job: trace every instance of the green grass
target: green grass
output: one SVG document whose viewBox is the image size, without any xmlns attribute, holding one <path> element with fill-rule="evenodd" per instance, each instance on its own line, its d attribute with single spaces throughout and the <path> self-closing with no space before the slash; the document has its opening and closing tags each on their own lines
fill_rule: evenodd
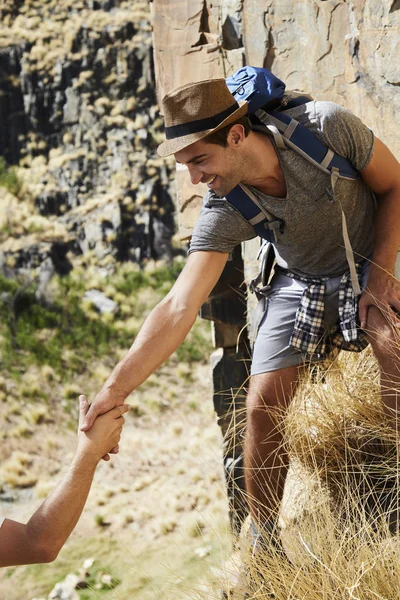
<svg viewBox="0 0 400 600">
<path fill-rule="evenodd" d="M 13 366 L 27 367 L 31 362 L 42 365 L 46 364 L 61 372 L 66 366 L 70 369 L 81 370 L 84 366 L 84 360 L 106 353 L 113 334 L 112 327 L 99 320 L 90 320 L 80 306 L 81 302 L 77 297 L 60 297 L 49 306 L 40 304 L 35 298 L 33 285 L 26 289 L 15 287 L 15 282 L 11 282 L 0 276 L 0 292 L 9 292 L 9 297 L 5 300 L 0 300 L 1 315 L 5 315 L 0 324 L 2 338 L 2 354 L 1 367 L 8 370 Z M 76 350 L 76 356 L 69 358 L 70 365 L 66 365 L 63 357 L 66 349 Z M 42 339 L 41 332 L 46 334 L 46 339 Z"/>
<path fill-rule="evenodd" d="M 118 278 L 115 284 L 116 290 L 128 296 L 137 293 L 138 290 L 144 288 L 150 288 L 165 293 L 169 290 L 181 271 L 183 266 L 181 262 L 176 261 L 169 266 L 168 265 L 162 266 L 150 273 L 141 270 L 129 272 Z"/>
<path fill-rule="evenodd" d="M 6 162 L 4 158 L 0 156 L 0 186 L 6 188 L 9 192 L 18 197 L 22 187 L 22 183 L 17 174 L 15 169 L 8 167 Z"/>
<path fill-rule="evenodd" d="M 71 373 L 83 373 L 89 361 L 98 357 L 111 356 L 117 348 L 128 350 L 135 336 L 124 326 L 126 317 L 137 317 L 140 324 L 146 314 L 169 290 L 182 268 L 182 263 L 177 261 L 170 266 L 164 265 L 151 272 L 123 268 L 115 275 L 97 283 L 96 287 L 113 296 L 118 295 L 119 304 L 126 302 L 125 312 L 117 311 L 115 315 L 102 317 L 94 309 L 83 302 L 83 295 L 90 285 L 83 276 L 71 275 L 56 279 L 51 302 L 43 303 L 35 298 L 35 284 L 25 285 L 17 281 L 0 276 L 0 367 L 16 378 L 32 364 L 50 366 L 65 380 L 69 378 Z M 178 361 L 191 362 L 207 360 L 211 347 L 208 323 L 197 323 L 176 353 Z"/>
<path fill-rule="evenodd" d="M 54 586 L 65 578 L 68 573 L 77 573 L 86 559 L 93 557 L 95 561 L 89 571 L 88 588 L 77 590 L 80 600 L 162 600 L 166 598 L 189 599 L 201 579 L 207 579 L 210 567 L 219 565 L 223 562 L 228 544 L 227 533 L 220 524 L 215 524 L 216 528 L 207 543 L 210 548 L 210 553 L 205 560 L 197 557 L 193 551 L 205 543 L 201 538 L 189 539 L 180 532 L 176 532 L 155 541 L 133 538 L 126 532 L 114 538 L 105 533 L 100 533 L 95 537 L 87 537 L 83 540 L 75 534 L 66 544 L 56 561 L 50 564 L 5 568 L 0 575 L 0 586 L 7 599 L 14 600 L 22 598 L 46 597 Z M 104 583 L 99 587 L 102 573 L 111 575 L 111 587 Z"/>
</svg>

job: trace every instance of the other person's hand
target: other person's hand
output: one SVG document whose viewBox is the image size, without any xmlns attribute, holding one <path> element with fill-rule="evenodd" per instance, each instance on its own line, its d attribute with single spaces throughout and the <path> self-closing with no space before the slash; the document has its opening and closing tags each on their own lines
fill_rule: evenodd
<svg viewBox="0 0 400 600">
<path fill-rule="evenodd" d="M 117 447 L 120 439 L 122 429 L 125 419 L 123 416 L 129 409 L 129 405 L 120 405 L 98 416 L 88 431 L 81 431 L 89 410 L 89 405 L 85 395 L 79 397 L 80 406 L 78 436 L 78 450 L 97 462 L 103 457 L 106 461 L 110 458 L 108 453 Z"/>
</svg>

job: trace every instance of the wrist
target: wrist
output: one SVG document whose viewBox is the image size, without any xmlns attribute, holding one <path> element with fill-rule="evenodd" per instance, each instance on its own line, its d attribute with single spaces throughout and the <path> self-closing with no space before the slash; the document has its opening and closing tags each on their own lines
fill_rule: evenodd
<svg viewBox="0 0 400 600">
<path fill-rule="evenodd" d="M 388 252 L 388 249 L 383 250 L 385 251 L 380 252 L 376 249 L 373 254 L 370 265 L 370 271 L 375 272 L 384 272 L 394 274 L 394 270 L 397 256 L 397 248 L 394 248 L 393 251 Z"/>
<path fill-rule="evenodd" d="M 368 281 L 394 275 L 394 263 L 393 265 L 385 263 L 373 263 L 371 262 L 368 279 Z"/>
<path fill-rule="evenodd" d="M 102 456 L 98 456 L 99 453 L 94 451 L 87 443 L 79 443 L 78 441 L 78 445 L 72 462 L 73 467 L 81 469 L 82 468 L 89 469 L 94 471 Z"/>
<path fill-rule="evenodd" d="M 130 391 L 121 386 L 120 378 L 111 378 L 106 381 L 99 395 L 105 395 L 113 399 L 113 405 L 116 406 L 123 404 L 128 395 L 129 395 Z"/>
<path fill-rule="evenodd" d="M 116 404 L 122 404 L 132 391 L 138 387 L 137 375 L 139 366 L 133 355 L 130 350 L 116 366 L 104 384 L 101 391 L 111 396 L 117 400 Z"/>
</svg>

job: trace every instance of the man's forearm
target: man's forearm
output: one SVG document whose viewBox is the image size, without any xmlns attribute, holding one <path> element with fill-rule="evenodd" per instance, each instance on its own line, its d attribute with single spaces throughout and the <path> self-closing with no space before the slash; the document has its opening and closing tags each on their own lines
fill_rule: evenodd
<svg viewBox="0 0 400 600">
<path fill-rule="evenodd" d="M 397 254 L 400 244 L 400 190 L 396 189 L 386 194 L 378 197 L 378 207 L 375 228 L 375 238 L 374 249 L 372 259 L 373 264 L 393 274 Z"/>
<path fill-rule="evenodd" d="M 134 343 L 123 359 L 115 368 L 103 387 L 112 390 L 113 395 L 121 402 L 153 373 L 178 347 L 182 343 L 195 321 L 197 314 L 195 309 L 177 304 L 174 299 L 167 296 L 164 300 L 157 305 L 146 319 Z"/>
</svg>

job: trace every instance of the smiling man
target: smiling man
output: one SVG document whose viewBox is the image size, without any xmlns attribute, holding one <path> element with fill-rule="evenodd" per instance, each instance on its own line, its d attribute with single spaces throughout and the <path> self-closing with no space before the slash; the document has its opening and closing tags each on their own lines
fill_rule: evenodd
<svg viewBox="0 0 400 600">
<path fill-rule="evenodd" d="M 97 415 L 110 409 L 114 402 L 123 403 L 127 395 L 141 384 L 183 341 L 195 320 L 199 309 L 217 282 L 234 246 L 256 236 L 253 226 L 224 198 L 238 183 L 248 188 L 263 208 L 285 225 L 274 243 L 277 265 L 254 347 L 247 404 L 247 426 L 245 444 L 246 484 L 253 521 L 265 536 L 274 529 L 278 503 L 281 497 L 287 468 L 287 458 L 282 451 L 282 434 L 273 417 L 278 406 L 286 407 L 293 396 L 305 365 L 324 358 L 333 346 L 358 351 L 371 343 L 381 369 L 382 395 L 388 420 L 396 427 L 397 393 L 392 381 L 399 381 L 399 346 L 392 343 L 397 334 L 396 311 L 400 311 L 400 283 L 394 276 L 394 265 L 400 242 L 400 165 L 384 144 L 350 111 L 330 102 L 309 102 L 286 112 L 335 152 L 348 159 L 360 174 L 358 179 L 337 181 L 333 195 L 330 177 L 292 149 L 278 147 L 266 126 L 252 126 L 246 115 L 246 102 L 237 103 L 222 78 L 190 84 L 172 91 L 163 100 L 166 140 L 158 149 L 161 156 L 174 154 L 177 161 L 187 166 L 193 183 L 206 183 L 209 189 L 192 236 L 187 264 L 172 289 L 146 320 L 129 352 L 117 366 L 96 398 L 88 414 L 86 428 L 90 427 Z M 343 212 L 357 265 L 361 296 L 356 297 L 350 275 L 343 237 Z"/>
</svg>

